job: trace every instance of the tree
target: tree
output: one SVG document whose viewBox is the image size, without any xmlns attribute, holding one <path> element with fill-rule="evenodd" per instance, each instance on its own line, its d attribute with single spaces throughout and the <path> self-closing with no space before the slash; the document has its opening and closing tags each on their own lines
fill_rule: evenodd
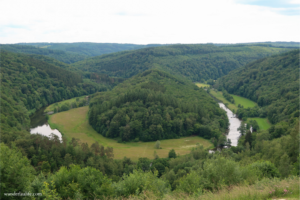
<svg viewBox="0 0 300 200">
<path fill-rule="evenodd" d="M 68 153 L 67 153 L 64 158 L 65 166 L 70 166 L 68 165 L 72 164 L 72 156 Z"/>
<path fill-rule="evenodd" d="M 1 192 L 1 199 L 5 199 L 4 193 L 8 193 L 21 192 L 29 191 L 29 187 L 34 178 L 34 172 L 35 172 L 34 168 L 30 165 L 30 161 L 26 157 L 22 156 L 21 152 L 14 146 L 10 148 L 3 143 L 0 143 L 0 164 L 1 180 L 0 184 Z"/>
<path fill-rule="evenodd" d="M 158 139 L 157 142 L 156 142 L 154 147 L 156 148 L 154 149 L 160 149 L 161 148 L 160 145 L 160 141 Z"/>
<path fill-rule="evenodd" d="M 241 122 L 241 124 L 239 128 L 236 130 L 240 131 L 240 132 L 242 136 L 246 133 L 246 129 L 245 124 L 244 122 Z"/>
<path fill-rule="evenodd" d="M 169 153 L 168 157 L 171 158 L 176 158 L 177 157 L 176 154 L 175 150 L 173 149 L 169 151 Z"/>
</svg>

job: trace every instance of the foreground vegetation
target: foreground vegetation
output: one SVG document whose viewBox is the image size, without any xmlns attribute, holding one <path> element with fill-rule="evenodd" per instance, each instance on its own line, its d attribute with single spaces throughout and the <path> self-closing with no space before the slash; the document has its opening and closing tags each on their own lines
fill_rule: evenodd
<svg viewBox="0 0 300 200">
<path fill-rule="evenodd" d="M 197 199 L 206 200 L 256 200 L 278 199 L 298 200 L 300 195 L 299 188 L 300 184 L 297 176 L 292 176 L 291 177 L 283 180 L 277 179 L 264 179 L 258 182 L 253 185 L 244 184 L 237 186 L 231 186 L 220 190 L 215 192 L 211 192 L 207 191 L 202 195 L 189 195 L 183 192 L 179 192 L 165 195 L 162 199 L 165 200 L 173 200 L 182 199 L 193 200 Z M 146 192 L 138 196 L 133 195 L 127 198 L 128 200 L 151 199 L 156 199 L 157 197 L 152 192 Z"/>
</svg>

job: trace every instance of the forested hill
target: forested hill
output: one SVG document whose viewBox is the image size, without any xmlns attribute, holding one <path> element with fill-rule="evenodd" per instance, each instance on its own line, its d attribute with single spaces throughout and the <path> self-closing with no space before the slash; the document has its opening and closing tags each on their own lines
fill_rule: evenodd
<svg viewBox="0 0 300 200">
<path fill-rule="evenodd" d="M 12 131 L 15 129 L 20 131 L 29 128 L 29 114 L 42 107 L 61 100 L 93 93 L 100 91 L 108 90 L 106 86 L 95 83 L 91 81 L 87 82 L 82 80 L 80 75 L 70 71 L 63 69 L 59 67 L 23 54 L 17 54 L 5 51 L 1 51 L 1 132 L 2 140 L 13 140 L 13 136 L 16 132 Z M 14 132 L 14 134 L 9 134 L 10 132 Z M 5 137 L 12 137 L 12 138 L 8 139 Z"/>
<path fill-rule="evenodd" d="M 69 64 L 72 63 L 88 58 L 89 56 L 71 52 L 67 52 L 62 50 L 58 50 L 32 46 L 28 45 L 8 45 L 0 44 L 1 51 L 2 50 L 4 50 L 16 53 L 32 54 L 37 55 L 41 55 L 50 57 L 62 62 Z"/>
<path fill-rule="evenodd" d="M 299 50 L 295 50 L 289 52 L 261 59 L 231 72 L 227 75 L 221 78 L 216 82 L 215 87 L 219 88 L 223 87 L 230 93 L 242 96 L 250 99 L 258 103 L 258 105 L 262 107 L 261 109 L 255 108 L 251 110 L 249 109 L 240 109 L 239 115 L 251 117 L 267 117 L 271 123 L 277 123 L 284 120 L 289 120 L 294 114 L 297 118 L 299 114 Z"/>
<path fill-rule="evenodd" d="M 78 61 L 83 60 L 89 57 L 98 56 L 103 54 L 107 54 L 121 51 L 132 50 L 149 47 L 162 46 L 159 44 L 142 45 L 130 44 L 104 43 L 91 43 L 84 42 L 80 43 L 23 43 L 8 45 L 0 45 L 0 48 L 6 50 L 17 53 L 36 54 L 41 55 L 45 55 L 56 59 L 62 62 L 70 64 Z"/>
<path fill-rule="evenodd" d="M 226 46 L 220 47 L 210 44 L 205 45 L 201 44 L 196 44 L 194 45 L 174 45 L 141 49 L 133 51 L 122 52 L 94 57 L 72 64 L 75 67 L 85 71 L 89 71 L 107 74 L 110 76 L 128 78 L 146 70 L 154 68 L 162 70 L 181 77 L 185 77 L 193 81 L 201 81 L 211 79 L 216 79 L 226 74 L 230 71 L 245 65 L 246 64 L 257 59 L 281 52 L 286 51 L 284 48 L 279 48 L 259 46 Z"/>
<path fill-rule="evenodd" d="M 252 45 L 258 46 L 273 47 L 288 48 L 292 48 L 296 49 L 300 47 L 300 42 L 283 42 L 277 41 L 279 42 L 261 42 L 245 43 L 232 44 L 220 43 L 214 43 L 214 45 L 219 46 L 242 46 L 249 45 L 254 46 Z"/>
<path fill-rule="evenodd" d="M 225 132 L 228 125 L 228 120 L 226 114 L 210 96 L 202 89 L 197 88 L 194 84 L 180 80 L 169 74 L 158 70 L 148 70 L 129 79 L 118 85 L 111 92 L 100 93 L 92 99 L 90 103 L 89 122 L 97 132 L 107 137 L 117 138 L 121 141 L 137 140 L 148 141 L 153 141 L 163 139 L 177 138 L 181 136 L 199 135 L 208 139 L 213 138 L 221 144 L 226 142 L 226 138 L 220 133 Z"/>
</svg>

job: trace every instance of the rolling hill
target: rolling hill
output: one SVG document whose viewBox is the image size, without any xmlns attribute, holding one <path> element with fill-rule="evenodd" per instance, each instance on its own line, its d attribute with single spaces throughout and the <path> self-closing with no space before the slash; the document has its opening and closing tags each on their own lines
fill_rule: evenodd
<svg viewBox="0 0 300 200">
<path fill-rule="evenodd" d="M 145 141 L 153 141 L 161 139 L 165 139 L 176 138 L 182 136 L 198 135 L 208 139 L 215 137 L 218 138 L 222 137 L 221 133 L 224 132 L 228 125 L 228 120 L 226 114 L 208 94 L 205 90 L 199 88 L 190 82 L 183 81 L 165 72 L 157 70 L 148 70 L 133 77 L 116 86 L 111 92 L 100 93 L 93 98 L 90 103 L 89 122 L 96 131 L 107 137 L 114 138 L 120 138 L 121 141 L 128 141 L 134 139 Z"/>
<path fill-rule="evenodd" d="M 210 79 L 216 79 L 227 74 L 227 73 L 252 61 L 287 50 L 285 48 L 281 48 L 258 46 L 226 46 L 220 47 L 210 44 L 204 45 L 198 44 L 196 45 L 175 45 L 147 48 L 131 51 L 127 51 L 104 55 L 91 58 L 72 64 L 75 67 L 83 71 L 102 73 L 115 77 L 129 78 L 141 72 L 151 69 L 158 69 L 172 74 L 176 76 L 181 77 L 195 81 L 202 81 Z"/>
</svg>

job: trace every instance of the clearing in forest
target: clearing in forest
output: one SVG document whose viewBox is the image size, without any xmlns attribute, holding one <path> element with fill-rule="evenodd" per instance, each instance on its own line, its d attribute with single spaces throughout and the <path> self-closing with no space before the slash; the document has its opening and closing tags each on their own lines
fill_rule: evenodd
<svg viewBox="0 0 300 200">
<path fill-rule="evenodd" d="M 201 83 L 195 83 L 197 86 L 201 88 L 201 87 L 205 87 L 209 88 L 211 86 L 209 84 Z"/>
<path fill-rule="evenodd" d="M 267 118 L 247 118 L 247 122 L 249 122 L 251 120 L 255 120 L 257 122 L 260 129 L 261 130 L 266 130 L 270 128 L 271 126 L 271 125 Z"/>
<path fill-rule="evenodd" d="M 239 104 L 243 106 L 245 108 L 251 108 L 256 106 L 257 104 L 255 102 L 243 97 L 231 94 L 230 95 L 234 98 L 235 104 L 235 105 L 239 105 Z"/>
<path fill-rule="evenodd" d="M 176 153 L 182 155 L 190 153 L 191 148 L 195 147 L 198 142 L 201 146 L 202 144 L 204 148 L 212 148 L 213 146 L 211 142 L 207 140 L 197 136 L 191 137 L 186 137 L 178 139 L 174 139 L 162 140 L 160 142 L 161 149 L 154 149 L 155 141 L 151 142 L 138 142 L 118 143 L 117 140 L 104 137 L 98 133 L 89 125 L 87 116 L 89 107 L 85 106 L 58 113 L 50 116 L 49 123 L 52 128 L 56 128 L 68 139 L 75 138 L 79 138 L 83 143 L 87 143 L 90 145 L 97 141 L 102 145 L 106 147 L 107 146 L 113 147 L 114 151 L 114 159 L 123 159 L 125 156 L 132 159 L 132 160 L 136 160 L 141 157 L 154 158 L 154 151 L 156 151 L 157 155 L 162 158 L 168 157 L 168 154 L 171 149 L 174 149 Z"/>
</svg>

